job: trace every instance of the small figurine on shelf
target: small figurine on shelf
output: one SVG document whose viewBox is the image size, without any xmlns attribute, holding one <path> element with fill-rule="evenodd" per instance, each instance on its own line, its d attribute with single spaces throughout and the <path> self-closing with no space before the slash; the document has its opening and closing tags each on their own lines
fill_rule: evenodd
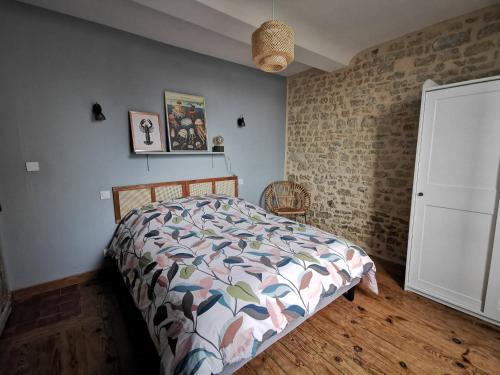
<svg viewBox="0 0 500 375">
<path fill-rule="evenodd" d="M 214 144 L 213 148 L 213 152 L 224 152 L 224 138 L 220 135 L 213 138 L 213 144 Z"/>
</svg>

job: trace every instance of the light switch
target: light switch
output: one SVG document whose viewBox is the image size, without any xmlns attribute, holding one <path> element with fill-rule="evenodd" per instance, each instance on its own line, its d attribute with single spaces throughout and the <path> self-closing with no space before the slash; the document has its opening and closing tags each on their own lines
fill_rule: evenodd
<svg viewBox="0 0 500 375">
<path fill-rule="evenodd" d="M 36 172 L 40 170 L 39 166 L 39 162 L 26 162 L 26 171 L 29 172 Z"/>
<path fill-rule="evenodd" d="M 238 178 L 238 181 L 239 185 L 243 185 L 244 183 L 244 179 L 242 178 Z"/>
<path fill-rule="evenodd" d="M 111 194 L 110 191 L 100 191 L 100 194 L 99 195 L 101 200 L 106 200 L 111 198 Z"/>
</svg>

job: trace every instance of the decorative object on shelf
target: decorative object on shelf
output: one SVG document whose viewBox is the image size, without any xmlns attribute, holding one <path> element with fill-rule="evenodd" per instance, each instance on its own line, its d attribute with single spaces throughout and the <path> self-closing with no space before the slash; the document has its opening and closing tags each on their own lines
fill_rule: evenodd
<svg viewBox="0 0 500 375">
<path fill-rule="evenodd" d="M 102 108 L 100 104 L 96 102 L 92 107 L 92 111 L 94 118 L 95 121 L 102 121 L 106 120 L 106 118 L 104 114 L 102 112 Z"/>
<path fill-rule="evenodd" d="M 283 70 L 294 61 L 294 30 L 290 26 L 283 22 L 275 19 L 275 8 L 273 0 L 272 9 L 272 20 L 264 22 L 258 29 L 253 32 L 252 37 L 252 58 L 255 65 L 265 72 L 278 72 Z"/>
<path fill-rule="evenodd" d="M 170 92 L 165 92 L 165 104 L 167 119 L 167 130 L 169 151 L 208 151 L 208 139 L 206 123 L 206 110 L 204 97 Z"/>
<path fill-rule="evenodd" d="M 224 138 L 221 136 L 219 135 L 213 138 L 213 143 L 214 145 L 212 150 L 214 151 L 212 152 L 224 152 Z"/>
<path fill-rule="evenodd" d="M 242 114 L 237 120 L 237 123 L 238 127 L 245 127 L 246 125 L 245 120 Z"/>
<path fill-rule="evenodd" d="M 142 152 L 146 151 L 153 152 L 160 152 L 166 150 L 163 131 L 160 121 L 159 115 L 155 113 L 129 111 L 130 127 L 134 152 Z"/>
</svg>

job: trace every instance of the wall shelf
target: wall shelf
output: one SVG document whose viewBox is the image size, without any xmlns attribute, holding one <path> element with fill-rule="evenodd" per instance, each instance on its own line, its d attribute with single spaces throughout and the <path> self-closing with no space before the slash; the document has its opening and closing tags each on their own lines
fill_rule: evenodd
<svg viewBox="0 0 500 375">
<path fill-rule="evenodd" d="M 135 152 L 135 154 L 140 155 L 189 155 L 213 155 L 211 156 L 223 155 L 226 153 L 224 152 L 200 151 L 180 151 L 160 152 L 138 151 L 139 152 Z"/>
</svg>

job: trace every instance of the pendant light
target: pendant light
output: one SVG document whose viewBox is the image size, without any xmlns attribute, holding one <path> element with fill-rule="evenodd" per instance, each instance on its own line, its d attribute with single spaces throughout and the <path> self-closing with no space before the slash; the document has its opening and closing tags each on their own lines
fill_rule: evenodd
<svg viewBox="0 0 500 375">
<path fill-rule="evenodd" d="M 272 20 L 264 22 L 252 35 L 252 57 L 254 64 L 262 70 L 268 72 L 278 72 L 284 70 L 294 59 L 294 33 L 293 28 L 281 21 L 275 20 L 274 1 L 273 1 Z"/>
</svg>

